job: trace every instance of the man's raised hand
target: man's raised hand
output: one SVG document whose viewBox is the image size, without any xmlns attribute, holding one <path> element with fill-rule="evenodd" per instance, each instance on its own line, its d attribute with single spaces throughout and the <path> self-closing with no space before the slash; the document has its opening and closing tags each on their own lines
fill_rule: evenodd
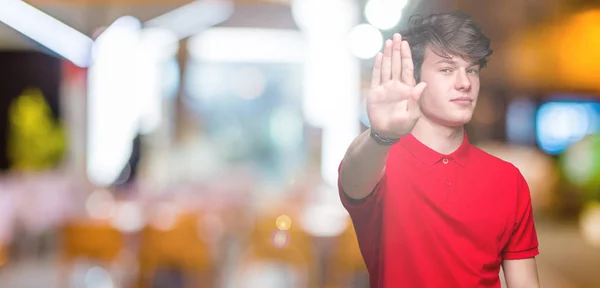
<svg viewBox="0 0 600 288">
<path fill-rule="evenodd" d="M 417 84 L 414 77 L 414 66 L 410 49 L 408 42 L 402 40 L 401 35 L 395 34 L 392 40 L 386 40 L 383 53 L 377 53 L 372 73 L 371 87 L 367 96 L 367 111 L 372 130 L 382 136 L 390 138 L 399 138 L 411 132 L 420 117 L 420 110 L 418 102 L 426 86 L 424 82 Z"/>
</svg>

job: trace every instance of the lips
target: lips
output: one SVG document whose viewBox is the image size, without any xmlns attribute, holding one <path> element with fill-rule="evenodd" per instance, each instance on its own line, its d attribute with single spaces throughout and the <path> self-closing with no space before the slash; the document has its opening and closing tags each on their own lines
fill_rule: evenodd
<svg viewBox="0 0 600 288">
<path fill-rule="evenodd" d="M 459 98 L 455 98 L 450 101 L 457 102 L 472 102 L 473 100 L 471 98 L 467 97 L 457 97 Z"/>
</svg>

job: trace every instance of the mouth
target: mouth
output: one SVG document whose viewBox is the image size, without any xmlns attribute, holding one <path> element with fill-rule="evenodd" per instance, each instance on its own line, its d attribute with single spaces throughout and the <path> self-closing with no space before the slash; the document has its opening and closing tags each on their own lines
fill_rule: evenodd
<svg viewBox="0 0 600 288">
<path fill-rule="evenodd" d="M 451 102 L 453 102 L 461 104 L 469 104 L 473 102 L 473 99 L 472 99 L 468 97 L 459 97 L 451 100 Z"/>
<path fill-rule="evenodd" d="M 472 99 L 468 97 L 457 97 L 459 98 L 455 98 L 449 101 L 456 102 L 473 102 L 473 99 Z"/>
<path fill-rule="evenodd" d="M 459 97 L 451 100 L 449 101 L 459 106 L 460 107 L 466 108 L 470 108 L 473 107 L 473 99 L 472 99 L 468 97 Z"/>
</svg>

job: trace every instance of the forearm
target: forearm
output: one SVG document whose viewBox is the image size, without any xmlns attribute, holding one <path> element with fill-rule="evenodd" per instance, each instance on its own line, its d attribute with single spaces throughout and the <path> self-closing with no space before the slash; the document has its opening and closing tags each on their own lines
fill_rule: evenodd
<svg viewBox="0 0 600 288">
<path fill-rule="evenodd" d="M 366 130 L 353 141 L 346 152 L 341 169 L 340 179 L 343 190 L 350 198 L 361 199 L 369 195 L 380 180 L 384 173 L 389 150 L 391 146 L 382 146 L 369 136 L 371 130 Z"/>
<path fill-rule="evenodd" d="M 537 266 L 535 258 L 528 258 L 530 259 L 514 260 L 504 260 L 502 265 L 506 282 L 508 288 L 540 288 Z"/>
</svg>

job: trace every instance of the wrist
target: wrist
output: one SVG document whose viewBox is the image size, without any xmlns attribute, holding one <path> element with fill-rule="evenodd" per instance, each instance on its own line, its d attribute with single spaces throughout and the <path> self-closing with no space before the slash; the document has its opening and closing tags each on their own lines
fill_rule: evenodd
<svg viewBox="0 0 600 288">
<path fill-rule="evenodd" d="M 371 138 L 378 144 L 382 146 L 390 146 L 396 144 L 400 139 L 400 137 L 396 138 L 395 138 L 384 136 L 378 133 L 371 128 L 369 133 Z"/>
</svg>

